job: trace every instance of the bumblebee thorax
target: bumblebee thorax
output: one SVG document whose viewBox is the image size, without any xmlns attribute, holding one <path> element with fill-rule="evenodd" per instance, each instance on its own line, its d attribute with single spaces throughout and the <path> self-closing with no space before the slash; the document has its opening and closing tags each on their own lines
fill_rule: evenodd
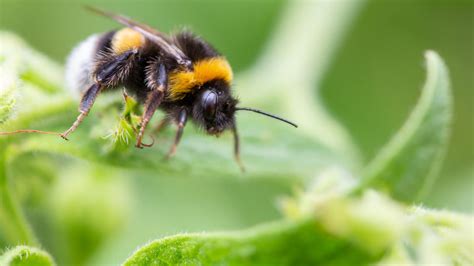
<svg viewBox="0 0 474 266">
<path fill-rule="evenodd" d="M 193 71 L 183 70 L 176 70 L 169 74 L 169 97 L 171 100 L 175 100 L 184 98 L 186 94 L 198 88 L 211 81 L 219 80 L 225 83 L 230 87 L 233 76 L 232 70 L 226 59 L 222 57 L 214 57 L 197 61 L 193 65 Z"/>
</svg>

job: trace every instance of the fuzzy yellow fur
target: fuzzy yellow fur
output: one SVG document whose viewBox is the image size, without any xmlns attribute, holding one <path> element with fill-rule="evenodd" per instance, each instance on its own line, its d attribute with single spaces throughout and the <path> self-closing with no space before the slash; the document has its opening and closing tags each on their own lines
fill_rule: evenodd
<svg viewBox="0 0 474 266">
<path fill-rule="evenodd" d="M 223 80 L 229 84 L 231 83 L 233 76 L 232 70 L 226 59 L 222 57 L 216 57 L 198 61 L 193 64 L 194 71 L 176 71 L 171 73 L 169 77 L 169 98 L 173 100 L 177 100 L 182 98 L 193 89 L 209 81 L 218 79 Z"/>
<path fill-rule="evenodd" d="M 143 45 L 145 41 L 143 35 L 136 31 L 127 27 L 116 32 L 113 37 L 112 42 L 112 49 L 116 54 L 120 54 L 128 50 L 133 49 L 137 49 Z"/>
</svg>

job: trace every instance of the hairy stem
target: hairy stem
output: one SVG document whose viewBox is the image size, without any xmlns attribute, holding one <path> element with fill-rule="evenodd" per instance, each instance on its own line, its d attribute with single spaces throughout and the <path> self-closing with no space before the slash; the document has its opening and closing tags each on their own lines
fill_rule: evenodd
<svg viewBox="0 0 474 266">
<path fill-rule="evenodd" d="M 20 206 L 15 197 L 11 194 L 7 175 L 5 157 L 6 151 L 4 150 L 0 156 L 0 224 L 2 229 L 1 232 L 8 243 L 23 244 L 36 246 L 38 243 L 31 228 L 25 218 Z"/>
</svg>

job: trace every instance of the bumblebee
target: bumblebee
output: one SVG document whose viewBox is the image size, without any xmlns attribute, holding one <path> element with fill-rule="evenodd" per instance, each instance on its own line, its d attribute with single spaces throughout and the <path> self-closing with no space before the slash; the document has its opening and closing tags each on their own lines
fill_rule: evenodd
<svg viewBox="0 0 474 266">
<path fill-rule="evenodd" d="M 234 138 L 234 155 L 240 166 L 239 141 L 235 117 L 236 111 L 245 110 L 265 115 L 298 127 L 293 123 L 287 120 L 256 109 L 238 106 L 238 101 L 232 94 L 233 73 L 229 62 L 209 43 L 189 31 L 182 31 L 171 36 L 163 34 L 149 26 L 132 20 L 124 16 L 90 7 L 86 7 L 95 13 L 110 18 L 123 25 L 121 29 L 91 36 L 77 46 L 70 55 L 66 65 L 66 83 L 71 90 L 82 95 L 79 108 L 79 114 L 73 125 L 59 136 L 65 139 L 77 128 L 89 113 L 98 95 L 102 92 L 118 88 L 124 88 L 125 92 L 143 105 L 143 112 L 136 138 L 136 147 L 140 148 L 151 146 L 141 142 L 148 124 L 157 109 L 161 110 L 167 115 L 159 124 L 159 129 L 171 123 L 177 124 L 177 130 L 173 144 L 168 153 L 168 157 L 174 155 L 183 133 L 186 123 L 190 120 L 211 135 L 218 135 L 227 130 L 232 130 Z"/>
</svg>

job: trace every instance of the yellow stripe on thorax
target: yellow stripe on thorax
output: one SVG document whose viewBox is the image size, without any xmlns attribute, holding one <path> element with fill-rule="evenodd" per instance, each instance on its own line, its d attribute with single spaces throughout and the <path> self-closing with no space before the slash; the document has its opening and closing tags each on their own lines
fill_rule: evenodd
<svg viewBox="0 0 474 266">
<path fill-rule="evenodd" d="M 112 42 L 112 49 L 114 53 L 119 54 L 132 49 L 138 49 L 144 44 L 145 40 L 142 34 L 132 29 L 128 28 L 124 28 L 116 32 L 113 37 Z"/>
<path fill-rule="evenodd" d="M 222 57 L 215 57 L 198 61 L 193 64 L 193 71 L 176 71 L 171 73 L 169 77 L 169 98 L 173 100 L 181 99 L 189 92 L 195 88 L 213 80 L 223 80 L 230 85 L 233 77 L 232 69 L 226 59 Z"/>
</svg>

